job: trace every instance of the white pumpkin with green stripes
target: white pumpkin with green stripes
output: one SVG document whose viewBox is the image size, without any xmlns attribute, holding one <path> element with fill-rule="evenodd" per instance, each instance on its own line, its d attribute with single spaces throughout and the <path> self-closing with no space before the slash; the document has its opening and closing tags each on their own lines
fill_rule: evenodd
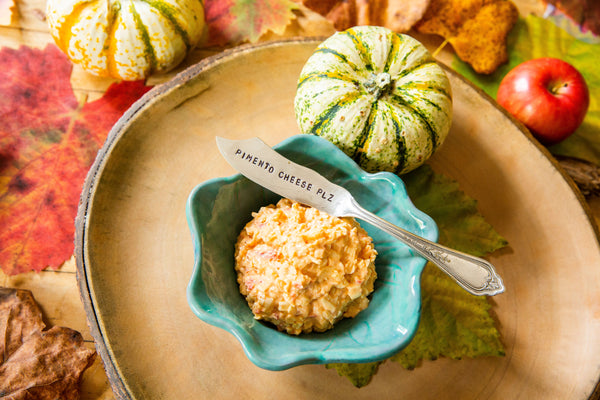
<svg viewBox="0 0 600 400">
<path fill-rule="evenodd" d="M 443 69 L 421 43 L 408 35 L 395 33 L 383 27 L 361 26 L 336 33 L 320 44 L 303 67 L 298 83 L 294 104 L 297 121 L 302 132 L 322 136 L 336 145 L 366 170 L 370 172 L 387 171 L 403 174 L 423 164 L 445 140 L 452 122 L 452 97 L 450 83 Z"/>
<path fill-rule="evenodd" d="M 92 74 L 126 80 L 135 80 L 142 79 L 156 72 L 164 72 L 170 70 L 182 61 L 190 50 L 200 41 L 205 31 L 204 5 L 202 0 L 48 0 L 46 4 L 48 24 L 52 35 L 57 44 L 70 60 Z"/>
</svg>

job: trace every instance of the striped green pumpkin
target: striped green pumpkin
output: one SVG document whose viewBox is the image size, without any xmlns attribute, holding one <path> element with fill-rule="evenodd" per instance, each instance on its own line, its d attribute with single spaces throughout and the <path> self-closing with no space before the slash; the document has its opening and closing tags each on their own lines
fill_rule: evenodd
<svg viewBox="0 0 600 400">
<path fill-rule="evenodd" d="M 165 72 L 175 67 L 200 40 L 206 29 L 203 0 L 48 0 L 46 4 L 48 25 L 55 41 L 69 59 L 94 75 L 111 77 L 126 80 L 136 80 L 145 78 L 154 72 Z"/>
<path fill-rule="evenodd" d="M 412 170 L 425 162 L 442 143 L 448 134 L 452 118 L 452 97 L 450 83 L 445 73 L 422 44 L 408 35 L 397 34 L 383 27 L 361 26 L 336 33 L 320 44 L 303 67 L 298 83 L 294 104 L 297 121 L 302 132 L 322 136 L 339 147 L 368 172 L 389 171 L 402 174 Z"/>
</svg>

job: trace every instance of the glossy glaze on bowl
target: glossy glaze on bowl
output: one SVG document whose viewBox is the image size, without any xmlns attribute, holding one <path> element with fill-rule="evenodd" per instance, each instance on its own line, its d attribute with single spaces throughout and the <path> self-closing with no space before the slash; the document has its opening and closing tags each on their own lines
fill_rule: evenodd
<svg viewBox="0 0 600 400">
<path fill-rule="evenodd" d="M 263 369 L 280 370 L 303 364 L 316 364 L 336 362 L 369 362 L 387 358 L 408 344 L 416 331 L 420 312 L 420 276 L 426 261 L 391 236 L 365 223 L 361 224 L 373 239 L 378 253 L 376 264 L 378 276 L 369 307 L 355 318 L 341 320 L 331 331 L 291 336 L 254 319 L 250 309 L 239 291 L 234 268 L 234 244 L 241 229 L 251 218 L 251 213 L 263 206 L 277 202 L 279 196 L 239 175 L 213 179 L 200 184 L 189 195 L 186 212 L 195 247 L 195 260 L 194 271 L 187 290 L 188 301 L 194 313 L 204 321 L 228 331 L 240 341 L 249 359 Z M 313 169 L 332 181 L 348 189 L 365 208 L 401 227 L 430 240 L 437 240 L 438 230 L 433 220 L 413 206 L 399 177 L 390 173 L 367 174 L 339 149 L 324 139 L 310 135 L 295 135 L 280 143 L 275 149 L 290 160 Z"/>
</svg>

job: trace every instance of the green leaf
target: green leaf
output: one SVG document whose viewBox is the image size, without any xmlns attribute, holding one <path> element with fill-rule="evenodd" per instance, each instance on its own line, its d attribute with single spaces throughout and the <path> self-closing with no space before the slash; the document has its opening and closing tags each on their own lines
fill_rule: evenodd
<svg viewBox="0 0 600 400">
<path fill-rule="evenodd" d="M 421 277 L 422 307 L 420 323 L 414 338 L 406 348 L 390 358 L 408 369 L 414 368 L 423 360 L 433 360 L 443 356 L 455 359 L 460 359 L 465 357 L 500 356 L 504 355 L 504 348 L 492 314 L 492 307 L 487 297 L 471 295 L 435 266 L 427 264 Z M 473 255 L 482 256 L 506 246 L 508 242 L 494 230 L 477 211 L 477 202 L 461 191 L 457 182 L 432 170 L 430 166 L 425 165 L 403 176 L 409 195 L 415 206 L 431 216 L 436 222 L 440 231 L 440 243 Z M 360 387 L 369 383 L 381 362 L 367 364 L 329 364 L 327 368 L 335 368 L 341 376 L 346 376 L 355 386 Z"/>
<path fill-rule="evenodd" d="M 503 345 L 494 320 L 490 313 L 491 306 L 486 297 L 475 296 L 466 292 L 437 267 L 428 263 L 423 273 L 421 282 L 422 292 L 422 315 L 416 335 L 408 346 L 391 358 L 408 369 L 414 369 L 421 360 L 434 360 L 442 356 L 454 359 L 461 359 L 465 357 L 501 356 L 505 354 Z"/>
<path fill-rule="evenodd" d="M 363 387 L 370 383 L 371 379 L 376 373 L 379 366 L 382 362 L 373 362 L 371 363 L 341 363 L 325 364 L 326 368 L 336 370 L 340 376 L 344 376 L 348 378 L 354 386 L 359 387 L 357 388 Z"/>
<path fill-rule="evenodd" d="M 600 91 L 594 89 L 600 87 L 600 70 L 597 65 L 600 52 L 600 44 L 580 40 L 547 19 L 530 15 L 519 20 L 509 35 L 507 42 L 508 46 L 509 62 L 497 69 L 495 73 L 485 76 L 477 74 L 465 63 L 455 57 L 452 64 L 453 68 L 495 99 L 498 87 L 503 77 L 513 68 L 526 60 L 544 57 L 552 57 L 561 59 L 573 65 L 583 75 L 590 90 L 590 105 L 583 123 L 573 135 L 562 142 L 548 148 L 552 154 L 575 157 L 600 165 L 600 114 Z"/>
<path fill-rule="evenodd" d="M 438 268 L 428 263 L 422 275 L 421 285 L 422 293 L 422 314 L 417 333 L 409 345 L 391 359 L 410 369 L 416 367 L 421 359 L 433 360 L 441 356 L 457 359 L 465 357 L 492 356 L 504 355 L 504 349 L 494 321 L 490 314 L 491 307 L 488 298 L 469 294 Z M 477 211 L 477 202 L 459 189 L 458 183 L 443 175 L 434 173 L 430 166 L 426 165 L 403 177 L 408 191 L 415 206 L 431 216 L 436 222 L 440 231 L 440 243 L 455 249 L 478 256 L 483 256 L 507 245 L 507 241 L 494 230 Z"/>
<path fill-rule="evenodd" d="M 483 256 L 507 245 L 507 241 L 496 233 L 492 226 L 479 213 L 477 207 L 477 201 L 471 198 L 461 191 L 457 182 L 443 175 L 434 173 L 430 166 L 425 165 L 402 177 L 407 189 L 408 194 L 415 206 L 433 218 L 437 225 L 440 233 L 439 242 L 451 248 L 477 256 Z"/>
</svg>

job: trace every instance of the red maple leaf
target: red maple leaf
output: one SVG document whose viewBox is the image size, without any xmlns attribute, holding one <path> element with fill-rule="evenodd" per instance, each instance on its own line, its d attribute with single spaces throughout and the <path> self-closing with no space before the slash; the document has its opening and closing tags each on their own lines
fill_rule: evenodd
<svg viewBox="0 0 600 400">
<path fill-rule="evenodd" d="M 71 64 L 63 53 L 54 45 L 48 45 L 44 50 L 24 47 L 17 49 L 4 48 L 0 51 L 0 268 L 8 275 L 59 267 L 73 254 L 74 223 L 81 190 L 86 175 L 110 129 L 127 108 L 150 88 L 142 82 L 124 82 L 112 85 L 100 99 L 83 105 L 79 104 L 70 85 Z"/>
<path fill-rule="evenodd" d="M 208 39 L 206 45 L 214 45 L 221 46 L 238 44 L 245 41 L 256 42 L 265 32 L 272 31 L 281 35 L 286 27 L 295 16 L 292 10 L 299 9 L 298 5 L 290 0 L 205 0 L 205 15 L 208 27 Z"/>
</svg>

